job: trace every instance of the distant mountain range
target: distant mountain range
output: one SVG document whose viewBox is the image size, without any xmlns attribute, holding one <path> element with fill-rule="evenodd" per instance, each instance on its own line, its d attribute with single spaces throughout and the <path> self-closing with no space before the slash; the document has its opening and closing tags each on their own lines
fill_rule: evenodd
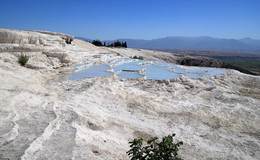
<svg viewBox="0 0 260 160">
<path fill-rule="evenodd" d="M 202 36 L 204 37 L 168 37 L 155 39 L 151 40 L 133 39 L 119 39 L 111 41 L 112 40 L 104 41 L 107 43 L 111 43 L 118 40 L 119 41 L 126 41 L 128 46 L 128 47 L 133 48 L 154 49 L 182 49 L 203 50 L 219 50 L 230 51 L 249 52 L 260 53 L 260 40 L 250 39 L 252 38 L 236 39 L 230 39 L 214 38 L 206 36 Z M 89 39 L 79 37 L 79 39 L 87 40 L 88 41 L 92 41 Z"/>
<path fill-rule="evenodd" d="M 75 39 L 78 39 L 90 42 L 93 40 L 91 39 L 85 38 L 83 37 L 75 36 Z"/>
</svg>

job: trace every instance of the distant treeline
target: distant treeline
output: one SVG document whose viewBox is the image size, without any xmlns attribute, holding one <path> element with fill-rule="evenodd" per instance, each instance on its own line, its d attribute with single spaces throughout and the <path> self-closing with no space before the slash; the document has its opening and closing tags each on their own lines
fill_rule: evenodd
<svg viewBox="0 0 260 160">
<path fill-rule="evenodd" d="M 108 43 L 107 45 L 106 42 L 103 42 L 103 43 L 99 40 L 93 40 L 91 43 L 96 46 L 100 46 L 113 47 L 122 47 L 127 48 L 127 44 L 128 43 L 124 42 L 117 41 L 110 44 Z"/>
</svg>

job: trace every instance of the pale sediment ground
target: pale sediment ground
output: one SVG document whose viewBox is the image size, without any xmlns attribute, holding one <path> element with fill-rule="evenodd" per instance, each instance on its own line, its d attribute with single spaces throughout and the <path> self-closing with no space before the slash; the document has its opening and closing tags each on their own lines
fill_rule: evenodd
<svg viewBox="0 0 260 160">
<path fill-rule="evenodd" d="M 129 149 L 128 141 L 138 138 L 148 139 L 153 136 L 162 137 L 176 132 L 176 141 L 183 141 L 184 145 L 180 147 L 179 156 L 185 159 L 260 159 L 260 78 L 231 70 L 225 74 L 203 79 L 194 79 L 183 77 L 173 80 L 168 84 L 152 80 L 137 79 L 125 80 L 118 80 L 116 76 L 96 78 L 88 78 L 72 81 L 67 80 L 68 75 L 73 69 L 73 64 L 88 63 L 86 66 L 94 64 L 103 64 L 108 60 L 121 57 L 137 56 L 141 55 L 148 59 L 164 61 L 171 58 L 172 54 L 161 52 L 133 49 L 98 48 L 86 42 L 74 40 L 71 45 L 66 45 L 65 49 L 69 62 L 64 63 L 46 54 L 35 55 L 32 63 L 37 67 L 33 69 L 22 67 L 18 64 L 16 55 L 10 52 L 0 53 L 0 116 L 0 159 L 106 159 L 128 159 L 126 153 Z"/>
</svg>

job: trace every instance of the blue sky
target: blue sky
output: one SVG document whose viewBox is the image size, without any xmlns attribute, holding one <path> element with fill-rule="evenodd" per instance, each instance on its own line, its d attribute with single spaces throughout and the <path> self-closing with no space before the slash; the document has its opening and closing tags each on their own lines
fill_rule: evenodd
<svg viewBox="0 0 260 160">
<path fill-rule="evenodd" d="M 190 37 L 197 36 L 209 36 L 219 38 L 241 38 L 248 37 L 260 39 L 260 0 L 109 0 L 18 0 L 0 0 L 0 28 L 20 29 L 31 30 L 45 30 L 70 34 L 75 36 L 79 36 L 93 39 L 110 40 L 121 38 L 154 39 L 169 36 L 186 36 Z"/>
</svg>

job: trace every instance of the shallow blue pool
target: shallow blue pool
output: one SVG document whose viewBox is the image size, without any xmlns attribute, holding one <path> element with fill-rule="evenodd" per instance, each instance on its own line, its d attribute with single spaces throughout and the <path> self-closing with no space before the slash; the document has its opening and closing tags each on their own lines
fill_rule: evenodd
<svg viewBox="0 0 260 160">
<path fill-rule="evenodd" d="M 164 67 L 159 66 L 161 65 L 156 65 L 152 64 L 150 65 L 146 65 L 145 68 L 146 72 L 144 74 L 148 80 L 149 79 L 157 80 L 174 79 L 180 77 L 180 75 L 176 73 L 170 71 Z"/>
<path fill-rule="evenodd" d="M 139 78 L 144 77 L 144 75 L 140 75 L 138 72 L 133 72 L 123 71 L 118 74 L 117 75 L 119 79 L 123 79 L 134 78 Z"/>
<path fill-rule="evenodd" d="M 118 65 L 114 67 L 112 67 L 115 73 L 116 72 L 124 70 L 138 71 L 144 68 L 138 64 L 140 62 L 136 61 L 133 61 L 135 62 L 129 62 Z"/>
<path fill-rule="evenodd" d="M 187 72 L 186 73 L 185 69 L 180 68 L 175 64 L 169 64 L 169 68 L 175 69 L 174 70 L 174 72 L 177 73 L 182 74 L 186 74 Z"/>
<path fill-rule="evenodd" d="M 68 78 L 68 80 L 75 80 L 82 79 L 88 77 L 104 77 L 113 75 L 113 73 L 112 72 L 108 72 L 106 71 L 111 69 L 110 68 L 108 65 L 95 65 L 90 67 L 79 71 L 71 74 Z"/>
<path fill-rule="evenodd" d="M 95 65 L 90 67 L 71 74 L 68 79 L 73 80 L 82 79 L 88 77 L 104 77 L 114 75 L 112 74 L 116 73 L 119 79 L 136 78 L 140 78 L 146 76 L 147 79 L 158 80 L 175 79 L 182 76 L 186 76 L 190 78 L 205 78 L 217 75 L 226 73 L 226 70 L 222 69 L 209 68 L 191 67 L 186 68 L 188 69 L 183 69 L 179 67 L 175 64 L 171 64 L 153 61 L 143 60 L 136 60 L 127 58 L 123 59 L 122 57 L 118 59 L 112 59 L 107 62 L 108 65 Z M 76 67 L 88 64 L 83 62 L 83 64 L 75 65 Z M 110 70 L 113 69 L 113 72 L 107 72 L 107 70 Z"/>
<path fill-rule="evenodd" d="M 197 74 L 201 76 L 201 77 L 198 78 L 206 77 L 205 78 L 213 76 L 220 74 L 222 74 L 226 73 L 226 70 L 221 69 L 209 68 L 190 68 L 192 69 L 187 69 L 188 74 L 187 74 L 188 77 L 192 78 L 196 78 L 196 76 L 192 77 L 193 76 L 192 75 L 196 75 Z M 188 76 L 189 75 L 191 75 L 192 76 Z"/>
<path fill-rule="evenodd" d="M 203 77 L 199 74 L 193 73 L 186 73 L 185 75 L 190 78 L 201 78 Z"/>
</svg>

